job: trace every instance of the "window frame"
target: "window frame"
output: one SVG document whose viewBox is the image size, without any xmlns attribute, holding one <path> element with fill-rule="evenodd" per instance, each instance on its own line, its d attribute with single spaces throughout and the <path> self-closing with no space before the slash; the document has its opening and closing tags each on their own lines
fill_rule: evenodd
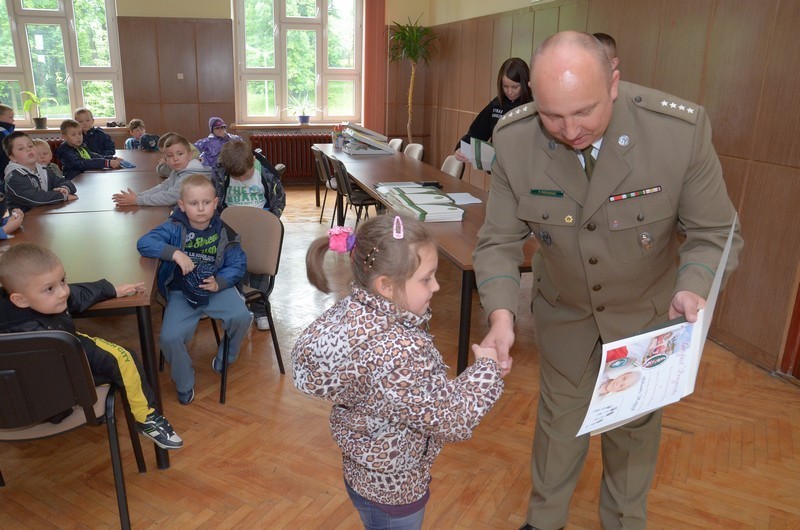
<svg viewBox="0 0 800 530">
<path fill-rule="evenodd" d="M 312 119 L 330 123 L 342 121 L 360 121 L 362 114 L 363 68 L 363 0 L 355 0 L 355 60 L 353 68 L 329 68 L 327 59 L 328 39 L 328 0 L 316 0 L 317 13 L 315 18 L 290 17 L 286 15 L 285 0 L 273 0 L 275 51 L 275 68 L 246 68 L 245 41 L 244 0 L 234 0 L 234 61 L 238 70 L 235 77 L 236 109 L 236 122 L 247 125 L 284 125 L 297 123 L 297 117 L 289 114 L 287 109 L 289 105 L 288 92 L 286 41 L 288 30 L 312 30 L 316 32 L 317 73 L 315 86 L 317 106 L 323 110 L 311 115 Z M 276 89 L 276 114 L 272 116 L 251 116 L 247 114 L 247 82 L 254 80 L 274 81 Z M 327 81 L 353 81 L 355 86 L 354 115 L 333 115 L 328 112 Z"/>
<path fill-rule="evenodd" d="M 86 81 L 111 81 L 114 98 L 115 116 L 95 116 L 96 125 L 103 125 L 125 115 L 125 108 L 115 0 L 104 0 L 109 46 L 109 66 L 81 66 L 79 61 L 74 9 L 72 0 L 58 0 L 58 10 L 34 10 L 22 8 L 22 0 L 4 0 L 9 14 L 14 52 L 17 65 L 13 67 L 0 66 L 0 79 L 12 81 L 19 80 L 23 90 L 34 90 L 34 82 L 27 39 L 26 25 L 31 24 L 61 25 L 67 75 L 66 82 L 69 98 L 69 103 L 72 110 L 84 106 L 82 83 Z M 33 127 L 33 116 L 29 113 L 15 114 L 15 122 L 21 127 Z M 48 118 L 48 127 L 57 127 L 64 118 Z"/>
</svg>

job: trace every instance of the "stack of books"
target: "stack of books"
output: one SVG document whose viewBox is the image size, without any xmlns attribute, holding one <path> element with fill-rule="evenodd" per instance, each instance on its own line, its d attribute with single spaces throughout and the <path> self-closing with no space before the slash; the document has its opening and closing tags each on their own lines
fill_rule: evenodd
<svg viewBox="0 0 800 530">
<path fill-rule="evenodd" d="M 348 123 L 343 133 L 344 137 L 348 140 L 343 149 L 346 153 L 359 155 L 364 154 L 395 154 L 394 149 L 387 144 L 387 137 L 351 123 Z"/>
<path fill-rule="evenodd" d="M 463 219 L 464 210 L 456 206 L 453 201 L 447 194 L 436 188 L 430 187 L 425 187 L 411 183 L 407 183 L 403 186 L 379 183 L 376 188 L 383 198 L 387 206 L 398 212 L 425 222 L 438 222 L 459 221 Z"/>
</svg>

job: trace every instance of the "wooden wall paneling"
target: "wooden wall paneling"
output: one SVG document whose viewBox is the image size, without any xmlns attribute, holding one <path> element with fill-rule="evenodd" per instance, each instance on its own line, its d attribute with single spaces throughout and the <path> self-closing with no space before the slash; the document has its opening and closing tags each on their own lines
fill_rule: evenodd
<svg viewBox="0 0 800 530">
<path fill-rule="evenodd" d="M 714 143 L 718 153 L 743 158 L 750 158 L 752 154 L 753 134 L 759 105 L 766 67 L 768 39 L 763 36 L 771 34 L 777 0 L 754 3 L 747 0 L 733 0 L 718 3 L 713 17 L 708 44 L 708 54 L 701 99 L 708 112 L 713 125 Z M 743 76 L 742 72 L 752 73 Z"/>
<path fill-rule="evenodd" d="M 196 103 L 198 99 L 197 74 L 197 56 L 195 44 L 195 26 L 193 22 L 173 19 L 158 19 L 156 23 L 159 44 L 158 55 L 158 62 L 162 99 L 163 103 Z M 183 75 L 183 79 L 179 79 L 179 75 Z"/>
<path fill-rule="evenodd" d="M 800 12 L 795 1 L 783 1 L 778 3 L 778 8 L 773 29 L 769 34 L 760 36 L 769 41 L 767 60 L 766 77 L 768 81 L 765 85 L 754 134 L 755 138 L 754 159 L 798 167 L 800 163 L 800 120 L 796 119 L 797 111 L 800 107 L 800 68 L 797 68 L 797 61 L 800 56 L 800 41 L 797 37 L 797 29 L 800 25 Z"/>
<path fill-rule="evenodd" d="M 385 23 L 385 2 L 365 2 L 363 6 L 364 12 L 363 87 L 362 101 L 364 126 L 383 134 L 387 134 L 387 85 L 388 29 Z"/>
<path fill-rule="evenodd" d="M 632 0 L 625 0 L 619 12 L 614 14 L 620 19 L 620 30 L 618 35 L 613 35 L 617 41 L 618 53 L 620 64 L 621 79 L 647 86 L 654 86 L 654 74 L 656 69 L 659 45 L 660 24 L 663 8 L 663 2 Z"/>
<path fill-rule="evenodd" d="M 574 3 L 570 3 L 560 6 L 559 13 L 558 31 L 564 31 L 571 30 L 584 32 L 586 31 L 588 15 L 588 0 L 579 0 Z"/>
<path fill-rule="evenodd" d="M 399 68 L 399 62 L 392 62 L 387 65 L 387 82 L 386 126 L 387 134 L 396 137 L 402 137 L 406 135 L 400 134 L 401 129 L 397 121 L 397 110 L 398 102 L 400 97 L 398 88 Z"/>
<path fill-rule="evenodd" d="M 524 59 L 529 62 L 532 54 L 533 46 L 533 37 L 535 29 L 534 25 L 535 21 L 533 11 L 519 13 L 513 17 L 511 48 L 511 53 L 509 57 L 519 57 Z"/>
<path fill-rule="evenodd" d="M 452 97 L 458 96 L 457 100 L 459 109 L 472 109 L 475 99 L 476 85 L 475 81 L 476 73 L 476 59 L 477 49 L 479 46 L 477 40 L 478 26 L 476 21 L 472 20 L 459 24 L 461 31 L 461 43 L 458 64 L 459 75 L 458 80 L 459 87 Z"/>
<path fill-rule="evenodd" d="M 623 17 L 619 15 L 623 12 L 623 5 L 625 0 L 593 0 L 588 4 L 587 13 L 587 17 L 586 32 L 591 33 L 601 32 L 606 33 L 618 40 L 622 32 L 622 23 Z"/>
<path fill-rule="evenodd" d="M 208 135 L 207 118 L 200 118 L 198 105 L 195 103 L 171 103 L 162 105 L 162 114 L 164 122 L 172 130 L 185 137 L 191 142 L 193 142 Z"/>
<path fill-rule="evenodd" d="M 125 117 L 128 123 L 131 119 L 137 118 L 144 121 L 146 130 L 150 134 L 156 134 L 160 135 L 168 131 L 167 130 L 162 119 L 161 106 L 159 102 L 149 103 L 131 103 L 126 99 L 126 115 Z"/>
<path fill-rule="evenodd" d="M 658 64 L 655 74 L 654 87 L 691 101 L 700 102 L 700 87 L 703 74 L 706 46 L 711 18 L 711 3 L 706 0 L 676 0 L 666 3 L 661 24 Z"/>
<path fill-rule="evenodd" d="M 214 102 L 233 103 L 235 99 L 234 78 L 232 20 L 223 20 L 210 19 L 196 21 L 196 33 L 199 37 L 196 41 L 196 49 L 198 80 L 198 98 L 200 102 Z M 229 119 L 233 120 L 234 112 Z"/>
<path fill-rule="evenodd" d="M 492 64 L 491 71 L 496 74 L 504 61 L 510 57 L 513 57 L 511 44 L 513 31 L 513 17 L 510 15 L 502 15 L 494 19 L 492 39 Z"/>
<path fill-rule="evenodd" d="M 473 99 L 471 106 L 466 107 L 478 112 L 484 108 L 488 102 L 497 95 L 496 80 L 499 67 L 493 68 L 492 62 L 493 52 L 493 40 L 494 24 L 492 18 L 484 17 L 478 21 L 476 39 L 477 45 L 474 59 L 475 63 Z"/>
<path fill-rule="evenodd" d="M 531 51 L 528 55 L 529 64 L 533 51 L 548 37 L 558 32 L 559 11 L 559 7 L 549 7 L 536 10 L 535 15 L 533 33 L 532 38 L 530 42 L 531 46 Z"/>
<path fill-rule="evenodd" d="M 155 20 L 151 18 L 129 17 L 118 17 L 118 23 L 121 63 L 125 98 L 127 119 L 130 119 L 131 113 L 127 111 L 127 106 L 131 104 L 146 103 L 157 103 L 161 100 L 158 64 L 158 41 L 156 30 Z"/>
<path fill-rule="evenodd" d="M 788 322 L 790 306 L 794 293 L 792 289 L 797 265 L 800 260 L 800 240 L 797 229 L 800 224 L 800 211 L 797 207 L 797 199 L 800 195 L 800 169 L 762 163 L 752 163 L 746 197 L 740 212 L 745 247 L 740 257 L 739 269 L 726 287 L 726 295 L 738 310 L 729 310 L 722 321 L 732 334 L 749 343 L 747 357 L 757 364 L 769 370 L 774 369 Z"/>
</svg>

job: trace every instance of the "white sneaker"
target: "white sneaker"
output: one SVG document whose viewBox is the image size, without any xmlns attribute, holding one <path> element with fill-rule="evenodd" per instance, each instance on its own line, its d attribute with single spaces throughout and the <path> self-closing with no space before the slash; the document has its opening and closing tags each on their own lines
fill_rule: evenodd
<svg viewBox="0 0 800 530">
<path fill-rule="evenodd" d="M 257 329 L 261 331 L 269 331 L 270 329 L 268 317 L 264 316 L 256 318 Z"/>
</svg>

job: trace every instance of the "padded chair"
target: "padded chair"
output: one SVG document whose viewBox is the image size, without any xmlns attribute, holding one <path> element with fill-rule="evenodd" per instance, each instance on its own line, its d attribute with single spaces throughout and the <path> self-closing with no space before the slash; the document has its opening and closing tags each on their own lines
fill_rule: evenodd
<svg viewBox="0 0 800 530">
<path fill-rule="evenodd" d="M 285 374 L 269 297 L 273 290 L 279 267 L 284 235 L 284 227 L 280 219 L 269 211 L 258 208 L 239 206 L 226 208 L 221 215 L 222 220 L 240 235 L 242 248 L 247 256 L 247 272 L 254 274 L 266 274 L 268 278 L 268 286 L 265 293 L 248 286 L 243 286 L 243 293 L 247 304 L 261 299 L 265 304 L 274 350 L 280 373 Z M 227 375 L 227 362 L 224 362 L 222 377 L 222 388 L 223 404 Z M 227 351 L 224 351 L 225 361 L 227 361 Z"/>
<path fill-rule="evenodd" d="M 331 172 L 330 165 L 326 156 L 323 152 L 313 145 L 311 148 L 314 159 L 317 176 L 325 188 L 319 223 L 323 222 L 322 221 L 328 193 L 329 190 L 337 190 L 337 182 L 335 177 Z M 336 211 L 334 206 L 334 212 L 331 217 L 331 229 L 336 218 Z"/>
<path fill-rule="evenodd" d="M 403 152 L 406 155 L 421 161 L 423 157 L 424 148 L 422 144 L 416 143 L 409 143 L 405 148 Z"/>
<path fill-rule="evenodd" d="M 116 393 L 120 390 L 137 465 L 140 472 L 146 471 L 140 442 L 125 394 L 113 384 L 95 387 L 86 356 L 79 341 L 74 335 L 61 331 L 36 331 L 20 333 L 0 334 L 0 424 L 0 441 L 11 442 L 28 441 L 62 434 L 84 425 L 97 426 L 106 424 L 121 527 L 129 530 L 130 522 L 114 408 Z M 70 412 L 60 423 L 49 423 L 49 419 Z M 0 487 L 6 486 L 0 473 Z"/>
<path fill-rule="evenodd" d="M 352 205 L 356 210 L 357 219 L 354 227 L 357 227 L 363 213 L 365 218 L 369 218 L 368 207 L 373 206 L 377 213 L 380 203 L 364 191 L 359 188 L 354 188 L 344 163 L 336 157 L 329 157 L 337 181 L 338 189 L 344 196 L 347 201 L 348 205 Z M 347 209 L 345 207 L 345 218 Z"/>
<path fill-rule="evenodd" d="M 401 138 L 395 138 L 390 140 L 389 139 L 388 145 L 393 148 L 396 152 L 398 152 L 402 149 L 403 139 Z"/>
<path fill-rule="evenodd" d="M 449 174 L 459 179 L 462 178 L 465 166 L 463 162 L 459 161 L 454 155 L 449 155 L 444 161 L 441 167 L 441 171 Z"/>
</svg>

